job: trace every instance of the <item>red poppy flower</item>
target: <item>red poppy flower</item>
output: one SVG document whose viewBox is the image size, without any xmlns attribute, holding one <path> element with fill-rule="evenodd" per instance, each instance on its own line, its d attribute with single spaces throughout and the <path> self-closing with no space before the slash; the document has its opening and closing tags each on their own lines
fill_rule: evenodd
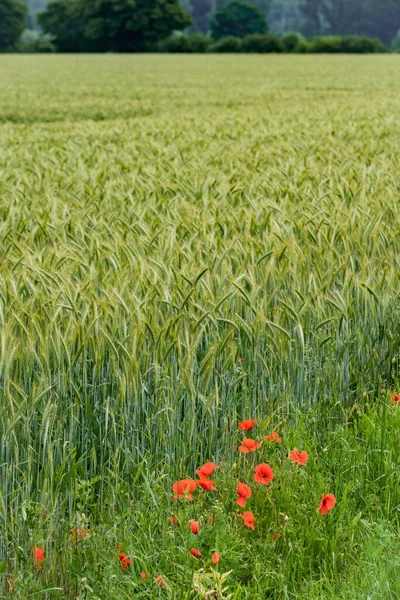
<svg viewBox="0 0 400 600">
<path fill-rule="evenodd" d="M 205 478 L 203 478 L 201 479 L 196 481 L 197 485 L 199 485 L 202 489 L 210 491 L 216 491 L 216 488 L 212 485 L 214 484 L 214 480 L 209 480 Z"/>
<path fill-rule="evenodd" d="M 238 423 L 238 426 L 239 430 L 244 431 L 251 431 L 256 423 L 257 423 L 257 419 L 252 419 L 254 420 L 244 420 L 240 423 Z"/>
<path fill-rule="evenodd" d="M 279 436 L 277 432 L 273 431 L 268 435 L 262 437 L 262 439 L 272 443 L 282 443 L 282 439 Z"/>
<path fill-rule="evenodd" d="M 126 555 L 124 553 L 120 553 L 119 552 L 118 557 L 121 563 L 121 567 L 124 572 L 129 565 L 132 563 L 131 559 Z"/>
<path fill-rule="evenodd" d="M 254 521 L 257 520 L 254 516 L 252 512 L 245 512 L 242 514 L 238 514 L 239 517 L 243 518 L 244 521 L 244 525 L 251 528 L 253 530 L 255 530 Z"/>
<path fill-rule="evenodd" d="M 33 550 L 33 554 L 35 561 L 37 565 L 37 568 L 41 568 L 42 564 L 45 559 L 45 555 L 43 549 L 42 549 L 39 547 L 34 547 Z"/>
<path fill-rule="evenodd" d="M 179 522 L 176 516 L 171 516 L 169 520 L 170 520 L 171 524 L 175 526 L 179 526 Z"/>
<path fill-rule="evenodd" d="M 275 533 L 273 536 L 273 541 L 274 541 L 279 537 L 279 533 Z"/>
<path fill-rule="evenodd" d="M 243 483 L 239 483 L 237 489 L 238 497 L 236 501 L 237 504 L 243 508 L 247 507 L 246 506 L 246 500 L 250 498 L 252 494 L 250 487 Z"/>
<path fill-rule="evenodd" d="M 161 587 L 163 587 L 165 584 L 163 577 L 160 575 L 158 575 L 155 580 L 157 584 Z"/>
<path fill-rule="evenodd" d="M 142 572 L 141 571 L 140 576 L 143 580 L 147 580 L 150 579 L 150 575 L 144 572 Z"/>
<path fill-rule="evenodd" d="M 196 549 L 192 548 L 191 547 L 190 552 L 195 558 L 200 558 L 202 556 L 201 552 Z"/>
<path fill-rule="evenodd" d="M 215 470 L 219 468 L 220 467 L 216 465 L 212 462 L 207 462 L 209 463 L 206 463 L 196 471 L 196 474 L 202 479 L 211 476 L 214 471 Z"/>
<path fill-rule="evenodd" d="M 171 486 L 175 494 L 174 499 L 182 498 L 186 497 L 189 501 L 193 501 L 192 491 L 194 492 L 197 484 L 196 481 L 189 479 L 185 479 L 176 482 Z"/>
<path fill-rule="evenodd" d="M 330 493 L 322 497 L 319 508 L 318 507 L 317 512 L 319 512 L 323 515 L 324 515 L 334 507 L 336 503 L 336 499 L 334 495 Z"/>
<path fill-rule="evenodd" d="M 191 521 L 190 524 L 190 528 L 192 533 L 196 535 L 199 533 L 200 529 L 200 525 L 199 521 Z"/>
<path fill-rule="evenodd" d="M 238 447 L 239 451 L 243 453 L 248 453 L 252 452 L 256 450 L 260 447 L 260 443 L 250 438 L 245 438 L 242 443 L 242 445 Z"/>
<path fill-rule="evenodd" d="M 221 554 L 217 552 L 213 553 L 212 562 L 214 565 L 218 564 L 219 561 L 221 557 Z"/>
<path fill-rule="evenodd" d="M 392 393 L 391 392 L 390 397 L 391 399 L 393 404 L 395 405 L 399 404 L 400 398 L 400 394 Z"/>
<path fill-rule="evenodd" d="M 261 483 L 267 485 L 271 482 L 274 477 L 274 474 L 271 468 L 268 464 L 263 463 L 255 467 L 255 472 L 254 479 L 257 483 Z"/>
<path fill-rule="evenodd" d="M 289 459 L 292 461 L 304 466 L 307 463 L 308 459 L 308 453 L 305 451 L 299 452 L 297 448 L 294 448 L 292 452 L 289 455 Z"/>
</svg>

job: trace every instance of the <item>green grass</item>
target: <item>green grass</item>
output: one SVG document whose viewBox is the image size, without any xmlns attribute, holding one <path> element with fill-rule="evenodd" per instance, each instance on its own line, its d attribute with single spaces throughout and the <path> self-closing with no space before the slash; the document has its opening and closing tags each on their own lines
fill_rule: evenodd
<svg viewBox="0 0 400 600">
<path fill-rule="evenodd" d="M 220 573 L 231 571 L 224 585 L 235 600 L 264 598 L 314 600 L 397 600 L 400 596 L 400 411 L 388 402 L 399 381 L 399 236 L 400 58 L 396 56 L 345 57 L 307 56 L 9 56 L 0 58 L 0 383 L 0 597 L 9 597 L 9 578 L 15 579 L 13 598 L 67 598 L 119 600 L 125 598 L 199 598 L 192 583 L 215 550 L 221 552 Z M 264 460 L 272 465 L 276 476 L 269 490 L 255 490 L 250 509 L 257 515 L 256 532 L 245 529 L 234 504 L 236 480 L 251 481 L 251 465 Z M 193 476 L 196 468 L 211 459 L 221 466 L 215 478 L 218 492 L 197 492 L 194 504 L 173 502 L 171 485 L 177 478 Z M 277 428 L 284 444 L 264 447 L 246 459 L 238 455 L 238 419 L 257 417 L 256 437 Z M 295 446 L 311 453 L 308 466 L 297 470 L 284 456 Z M 322 493 L 334 492 L 338 505 L 324 518 L 315 513 Z M 38 572 L 29 554 L 33 545 L 44 547 L 47 561 Z M 92 535 L 73 545 L 70 530 L 84 521 Z M 130 569 L 122 573 L 117 556 L 118 542 L 133 561 Z M 195 540 L 184 521 L 199 518 L 204 525 Z M 199 562 L 188 554 L 193 545 L 204 552 Z M 167 519 L 177 513 L 183 525 L 174 529 Z M 153 580 L 161 573 L 168 585 L 158 589 Z M 152 574 L 149 583 L 138 578 L 140 570 Z"/>
</svg>

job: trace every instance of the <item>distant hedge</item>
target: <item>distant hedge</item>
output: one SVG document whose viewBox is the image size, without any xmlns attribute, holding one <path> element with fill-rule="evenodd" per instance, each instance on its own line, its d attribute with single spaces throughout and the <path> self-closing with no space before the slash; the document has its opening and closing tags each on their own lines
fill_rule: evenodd
<svg viewBox="0 0 400 600">
<path fill-rule="evenodd" d="M 155 51 L 169 53 L 203 53 L 207 52 L 218 53 L 297 53 L 301 54 L 308 53 L 348 53 L 353 54 L 382 53 L 388 52 L 388 48 L 379 40 L 357 35 L 317 37 L 311 40 L 305 40 L 299 33 L 291 32 L 281 38 L 275 35 L 261 34 L 254 34 L 241 38 L 230 36 L 224 37 L 215 42 L 208 37 L 198 33 L 187 35 L 174 36 L 158 44 Z"/>
</svg>

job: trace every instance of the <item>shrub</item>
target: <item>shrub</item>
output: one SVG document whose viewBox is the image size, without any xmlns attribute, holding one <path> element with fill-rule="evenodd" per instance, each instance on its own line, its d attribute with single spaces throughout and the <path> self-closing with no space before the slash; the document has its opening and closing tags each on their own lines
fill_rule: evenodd
<svg viewBox="0 0 400 600">
<path fill-rule="evenodd" d="M 205 53 L 211 45 L 212 41 L 210 38 L 200 33 L 194 33 L 189 35 L 173 36 L 159 43 L 156 49 L 160 52 L 173 53 Z"/>
<path fill-rule="evenodd" d="M 300 43 L 304 41 L 304 37 L 300 33 L 294 32 L 287 32 L 282 38 L 283 51 L 289 53 L 294 52 L 296 48 Z"/>
<path fill-rule="evenodd" d="M 295 53 L 303 54 L 310 53 L 312 52 L 313 44 L 314 43 L 309 40 L 301 40 L 297 45 L 294 50 Z"/>
<path fill-rule="evenodd" d="M 278 53 L 283 51 L 283 45 L 281 41 L 278 36 L 273 35 L 269 35 L 253 34 L 245 37 L 242 42 L 242 51 L 249 53 Z"/>
<path fill-rule="evenodd" d="M 26 29 L 23 33 L 20 39 L 17 44 L 16 48 L 18 52 L 25 53 L 51 53 L 57 51 L 52 41 L 51 36 L 44 34 L 39 33 L 38 31 Z"/>
<path fill-rule="evenodd" d="M 323 36 L 315 38 L 310 48 L 310 52 L 315 53 L 339 53 L 342 51 L 341 46 L 341 36 L 328 36 L 324 37 Z"/>
<path fill-rule="evenodd" d="M 344 36 L 341 41 L 341 51 L 345 53 L 380 53 L 387 52 L 387 49 L 383 43 L 378 39 L 370 38 L 367 36 L 350 35 L 352 36 Z"/>
<path fill-rule="evenodd" d="M 217 40 L 223 37 L 232 36 L 241 38 L 247 35 L 257 33 L 262 34 L 267 33 L 268 27 L 263 13 L 259 7 L 249 3 L 238 0 L 234 0 L 222 6 L 215 14 L 211 22 L 210 26 L 212 37 Z"/>
<path fill-rule="evenodd" d="M 227 36 L 222 38 L 215 43 L 210 47 L 210 52 L 223 53 L 237 53 L 242 51 L 242 40 L 233 36 Z"/>
</svg>

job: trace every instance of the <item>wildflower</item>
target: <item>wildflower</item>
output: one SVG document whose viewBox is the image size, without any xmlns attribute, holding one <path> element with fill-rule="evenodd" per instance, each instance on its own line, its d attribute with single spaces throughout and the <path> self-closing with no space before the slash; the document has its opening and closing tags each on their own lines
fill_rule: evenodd
<svg viewBox="0 0 400 600">
<path fill-rule="evenodd" d="M 282 439 L 279 436 L 277 432 L 273 431 L 268 435 L 266 436 L 262 436 L 262 439 L 272 443 L 282 443 Z"/>
<path fill-rule="evenodd" d="M 320 512 L 323 516 L 324 515 L 334 507 L 336 503 L 336 499 L 334 495 L 330 493 L 324 496 L 323 496 L 319 507 L 316 512 Z"/>
<path fill-rule="evenodd" d="M 121 563 L 121 568 L 124 572 L 129 565 L 132 563 L 131 559 L 126 555 L 124 553 L 120 553 L 119 552 L 118 557 Z"/>
<path fill-rule="evenodd" d="M 42 549 L 39 547 L 34 547 L 33 549 L 33 553 L 36 564 L 38 569 L 41 568 L 42 564 L 45 559 L 45 555 L 43 549 Z"/>
<path fill-rule="evenodd" d="M 150 579 L 150 575 L 144 572 L 142 572 L 141 571 L 140 576 L 143 580 L 147 580 Z"/>
<path fill-rule="evenodd" d="M 279 533 L 275 533 L 273 536 L 272 540 L 273 539 L 274 542 L 279 536 Z"/>
<path fill-rule="evenodd" d="M 158 575 L 155 580 L 157 584 L 161 587 L 163 587 L 165 584 L 163 577 L 160 575 Z"/>
<path fill-rule="evenodd" d="M 191 521 L 190 526 L 191 532 L 196 535 L 199 533 L 200 529 L 200 525 L 199 521 Z"/>
<path fill-rule="evenodd" d="M 260 447 L 260 443 L 250 438 L 245 438 L 242 443 L 242 445 L 238 447 L 239 451 L 243 453 L 248 453 L 252 452 L 256 450 Z"/>
<path fill-rule="evenodd" d="M 217 565 L 221 557 L 221 554 L 217 552 L 216 551 L 213 555 L 212 559 L 212 563 L 215 565 Z"/>
<path fill-rule="evenodd" d="M 190 552 L 195 558 L 200 558 L 202 556 L 201 552 L 194 548 L 192 548 L 191 547 Z"/>
<path fill-rule="evenodd" d="M 244 431 L 251 431 L 256 423 L 257 423 L 257 420 L 255 419 L 251 420 L 244 420 L 240 423 L 238 423 L 238 426 L 239 430 Z"/>
<path fill-rule="evenodd" d="M 400 398 L 400 394 L 392 393 L 391 392 L 390 397 L 392 402 L 395 406 L 399 404 Z"/>
<path fill-rule="evenodd" d="M 196 473 L 200 479 L 202 479 L 211 476 L 214 471 L 215 470 L 219 468 L 220 467 L 216 465 L 212 462 L 207 462 L 209 463 L 206 463 L 196 471 Z"/>
<path fill-rule="evenodd" d="M 170 521 L 172 525 L 177 526 L 179 526 L 179 522 L 176 516 L 173 516 L 169 518 Z"/>
<path fill-rule="evenodd" d="M 271 467 L 267 464 L 263 463 L 255 467 L 255 472 L 254 479 L 257 483 L 261 483 L 267 485 L 271 482 L 274 477 L 274 474 Z"/>
<path fill-rule="evenodd" d="M 175 494 L 173 499 L 183 498 L 187 497 L 188 501 L 193 501 L 192 491 L 194 492 L 197 484 L 196 481 L 189 479 L 185 479 L 176 482 L 171 486 Z"/>
<path fill-rule="evenodd" d="M 236 501 L 237 504 L 243 508 L 247 507 L 246 506 L 246 500 L 250 498 L 252 494 L 250 487 L 243 483 L 239 483 L 237 489 L 238 497 Z"/>
<path fill-rule="evenodd" d="M 202 489 L 210 491 L 216 491 L 216 488 L 212 485 L 214 484 L 214 480 L 209 480 L 205 478 L 201 478 L 201 479 L 196 481 L 197 485 L 199 485 Z"/>
<path fill-rule="evenodd" d="M 251 528 L 253 530 L 255 530 L 254 521 L 257 520 L 254 516 L 252 512 L 245 512 L 242 514 L 238 514 L 239 517 L 243 518 L 244 521 L 244 525 Z"/>
<path fill-rule="evenodd" d="M 294 448 L 292 452 L 289 455 L 289 459 L 292 461 L 304 466 L 307 463 L 308 459 L 308 453 L 305 451 L 299 452 L 297 448 Z"/>
</svg>

